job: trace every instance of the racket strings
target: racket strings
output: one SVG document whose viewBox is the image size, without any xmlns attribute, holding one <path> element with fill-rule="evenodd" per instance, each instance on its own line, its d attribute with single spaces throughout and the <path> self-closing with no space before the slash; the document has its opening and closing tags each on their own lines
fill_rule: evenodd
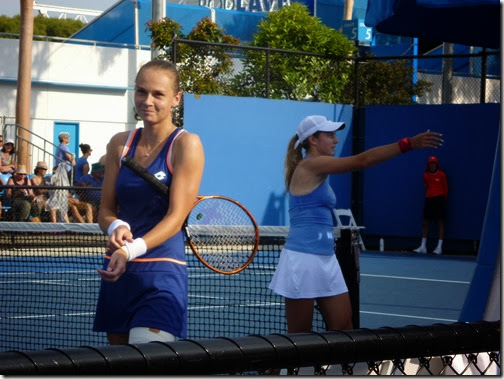
<svg viewBox="0 0 504 379">
<path fill-rule="evenodd" d="M 241 206 L 233 201 L 223 198 L 209 198 L 197 203 L 189 215 L 188 224 L 188 232 L 192 249 L 206 264 L 222 272 L 229 273 L 237 270 L 248 264 L 255 252 L 258 237 L 257 228 L 253 220 Z"/>
</svg>

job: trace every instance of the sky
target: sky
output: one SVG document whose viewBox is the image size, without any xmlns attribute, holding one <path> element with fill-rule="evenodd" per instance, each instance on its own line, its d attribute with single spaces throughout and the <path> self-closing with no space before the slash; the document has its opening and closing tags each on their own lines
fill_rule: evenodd
<svg viewBox="0 0 504 379">
<path fill-rule="evenodd" d="M 95 10 L 100 10 L 102 11 L 107 9 L 120 0 L 36 0 L 36 3 L 40 5 L 49 5 L 64 6 L 74 8 L 90 9 Z M 5 15 L 11 17 L 20 13 L 20 0 L 0 0 L 0 15 Z M 57 17 L 60 15 L 53 12 L 48 14 L 53 17 Z M 67 15 L 67 18 L 73 18 L 73 15 Z M 35 11 L 34 15 L 38 15 L 38 11 Z M 91 17 L 87 16 L 88 21 Z"/>
</svg>

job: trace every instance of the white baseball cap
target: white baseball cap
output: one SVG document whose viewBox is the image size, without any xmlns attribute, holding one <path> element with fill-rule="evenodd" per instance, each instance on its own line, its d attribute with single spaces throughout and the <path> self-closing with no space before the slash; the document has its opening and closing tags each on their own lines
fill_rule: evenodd
<svg viewBox="0 0 504 379">
<path fill-rule="evenodd" d="M 346 124 L 343 122 L 335 122 L 328 120 L 325 116 L 315 115 L 311 115 L 302 120 L 300 124 L 297 129 L 297 133 L 298 139 L 294 147 L 297 148 L 301 144 L 309 137 L 318 131 L 331 132 L 344 129 Z"/>
</svg>

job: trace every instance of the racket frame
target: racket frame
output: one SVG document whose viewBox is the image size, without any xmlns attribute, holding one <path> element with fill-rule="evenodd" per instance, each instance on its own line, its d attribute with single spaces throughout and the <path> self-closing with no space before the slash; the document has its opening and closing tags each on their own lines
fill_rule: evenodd
<svg viewBox="0 0 504 379">
<path fill-rule="evenodd" d="M 209 264 L 199 253 L 197 247 L 193 244 L 192 238 L 188 229 L 189 225 L 188 223 L 189 215 L 188 215 L 184 223 L 184 229 L 188 243 L 192 251 L 205 266 L 219 273 L 226 275 L 230 275 L 238 273 L 242 271 L 249 266 L 258 251 L 260 236 L 258 226 L 253 216 L 244 205 L 231 198 L 219 195 L 209 195 L 205 196 L 197 196 L 197 200 L 193 205 L 189 214 L 194 208 L 198 204 L 205 200 L 212 199 L 219 199 L 231 202 L 240 207 L 247 215 L 250 219 L 254 228 L 255 241 L 253 250 L 248 259 L 244 264 L 235 270 L 227 271 L 221 270 Z"/>
</svg>

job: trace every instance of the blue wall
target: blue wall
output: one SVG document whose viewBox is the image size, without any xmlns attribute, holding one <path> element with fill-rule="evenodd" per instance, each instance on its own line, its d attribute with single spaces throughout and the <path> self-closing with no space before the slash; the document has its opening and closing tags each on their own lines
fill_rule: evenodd
<svg viewBox="0 0 504 379">
<path fill-rule="evenodd" d="M 298 124 L 307 114 L 320 114 L 335 120 L 342 120 L 351 126 L 352 118 L 352 107 L 348 106 L 302 102 L 218 96 L 196 96 L 186 94 L 184 98 L 184 116 L 185 128 L 199 135 L 204 145 L 206 160 L 204 173 L 200 193 L 204 195 L 218 194 L 231 197 L 243 203 L 254 215 L 260 225 L 288 225 L 287 203 L 284 182 L 283 166 L 288 142 L 295 133 Z M 342 207 L 349 207 L 350 185 L 350 175 L 342 175 L 333 182 L 338 186 L 338 196 Z M 337 135 L 341 142 L 337 147 L 336 154 L 348 155 L 351 150 L 351 128 L 347 127 Z"/>
<path fill-rule="evenodd" d="M 492 171 L 500 113 L 499 104 L 465 105 L 371 106 L 366 108 L 361 119 L 365 124 L 365 148 L 392 142 L 428 129 L 439 131 L 444 134 L 445 144 L 442 149 L 414 151 L 364 172 L 364 223 L 366 235 L 418 237 L 420 233 L 424 192 L 422 176 L 428 156 L 436 154 L 448 177 L 450 189 L 446 239 L 480 239 Z M 222 194 L 236 199 L 248 207 L 261 225 L 288 225 L 287 205 L 283 180 L 283 165 L 288 141 L 294 134 L 300 120 L 308 114 L 322 114 L 332 119 L 345 121 L 348 127 L 337 135 L 340 140 L 336 155 L 351 155 L 352 143 L 352 107 L 332 104 L 218 96 L 197 96 L 185 94 L 185 128 L 200 135 L 205 148 L 206 164 L 200 194 Z M 338 208 L 350 208 L 351 174 L 331 176 L 330 180 L 338 198 Z"/>
<path fill-rule="evenodd" d="M 473 105 L 425 105 L 403 106 L 369 106 L 365 111 L 366 149 L 398 139 L 404 136 L 410 136 L 429 129 L 441 132 L 445 141 L 444 146 L 437 150 L 424 150 L 414 151 L 404 156 L 368 170 L 364 174 L 365 187 L 364 192 L 364 223 L 366 227 L 366 233 L 382 236 L 414 236 L 420 234 L 421 228 L 424 191 L 422 176 L 429 155 L 438 155 L 441 167 L 448 176 L 449 194 L 447 208 L 446 239 L 468 239 L 479 240 L 481 232 L 488 195 L 499 123 L 500 111 L 500 104 L 477 104 Z"/>
</svg>

